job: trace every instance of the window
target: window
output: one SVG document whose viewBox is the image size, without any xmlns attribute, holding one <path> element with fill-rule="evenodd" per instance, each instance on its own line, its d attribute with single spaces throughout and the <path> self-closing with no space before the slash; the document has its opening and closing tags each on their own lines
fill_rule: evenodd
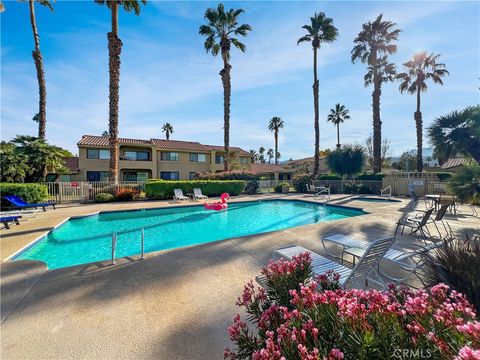
<svg viewBox="0 0 480 360">
<path fill-rule="evenodd" d="M 166 161 L 178 161 L 179 159 L 179 154 L 176 152 L 162 152 L 161 155 L 161 160 Z"/>
<path fill-rule="evenodd" d="M 240 163 L 243 164 L 249 164 L 251 162 L 250 158 L 246 157 L 240 157 Z"/>
<path fill-rule="evenodd" d="M 215 158 L 215 163 L 218 164 L 223 164 L 224 162 L 224 156 L 222 156 L 216 155 Z"/>
<path fill-rule="evenodd" d="M 196 172 L 189 172 L 189 180 L 193 180 L 196 174 Z"/>
<path fill-rule="evenodd" d="M 122 158 L 123 160 L 142 161 L 146 161 L 150 160 L 149 152 L 147 151 L 124 151 L 124 154 Z"/>
<path fill-rule="evenodd" d="M 189 161 L 192 162 L 206 162 L 206 156 L 205 154 L 195 153 L 190 153 L 189 156 Z"/>
<path fill-rule="evenodd" d="M 110 151 L 106 149 L 87 149 L 87 159 L 99 159 L 106 160 L 110 159 Z"/>
<path fill-rule="evenodd" d="M 123 181 L 139 181 L 139 182 L 148 180 L 148 172 L 144 171 L 132 172 L 134 171 L 123 172 Z"/>
<path fill-rule="evenodd" d="M 109 172 L 105 171 L 87 171 L 86 175 L 87 177 L 87 181 L 108 181 L 109 179 Z"/>
<path fill-rule="evenodd" d="M 160 174 L 160 178 L 163 180 L 179 180 L 179 172 L 161 172 Z"/>
</svg>

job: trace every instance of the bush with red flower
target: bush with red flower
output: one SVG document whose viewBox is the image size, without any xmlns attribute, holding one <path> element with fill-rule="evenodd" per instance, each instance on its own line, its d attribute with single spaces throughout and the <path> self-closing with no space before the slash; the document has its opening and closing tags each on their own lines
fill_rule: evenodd
<svg viewBox="0 0 480 360">
<path fill-rule="evenodd" d="M 473 306 L 462 295 L 441 283 L 427 290 L 414 291 L 404 286 L 399 287 L 391 286 L 386 291 L 351 289 L 340 288 L 338 274 L 330 272 L 311 280 L 311 260 L 308 254 L 302 254 L 290 261 L 282 260 L 270 263 L 262 272 L 266 281 L 266 289 L 255 287 L 252 281 L 247 284 L 237 304 L 245 309 L 247 317 L 245 322 L 238 313 L 228 330 L 230 337 L 236 346 L 233 350 L 226 348 L 224 359 L 283 360 L 395 359 L 402 358 L 403 354 L 423 354 L 433 359 L 480 359 L 480 323 L 477 319 Z"/>
</svg>

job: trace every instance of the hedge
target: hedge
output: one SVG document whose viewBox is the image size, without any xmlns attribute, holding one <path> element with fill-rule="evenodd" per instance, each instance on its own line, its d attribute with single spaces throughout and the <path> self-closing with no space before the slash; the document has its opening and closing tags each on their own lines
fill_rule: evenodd
<svg viewBox="0 0 480 360">
<path fill-rule="evenodd" d="M 46 185 L 37 184 L 31 183 L 24 184 L 18 183 L 0 183 L 0 192 L 2 197 L 8 195 L 16 195 L 20 197 L 29 203 L 34 203 L 43 202 L 47 200 L 48 196 L 48 190 Z M 2 207 L 10 204 L 6 201 L 2 201 Z"/>
<path fill-rule="evenodd" d="M 357 180 L 367 180 L 378 181 L 382 181 L 382 180 L 385 175 L 386 174 L 379 173 L 377 174 L 362 174 L 357 176 L 356 179 Z"/>
<path fill-rule="evenodd" d="M 259 175 L 254 173 L 250 171 L 230 171 L 226 172 L 221 172 L 217 173 L 205 172 L 195 174 L 194 180 L 245 180 L 243 181 L 260 180 Z"/>
<path fill-rule="evenodd" d="M 152 181 L 148 181 L 145 185 L 145 193 L 147 198 L 158 199 L 172 199 L 174 193 L 174 189 L 181 189 L 185 195 L 188 193 L 193 193 L 193 188 L 200 188 L 203 194 L 209 196 L 218 196 L 222 193 L 225 192 L 232 196 L 241 194 L 245 188 L 245 182 L 240 180 L 230 180 L 226 181 L 220 180 L 201 180 L 179 181 L 154 180 Z"/>
<path fill-rule="evenodd" d="M 321 175 L 317 177 L 317 180 L 342 180 L 342 177 L 337 175 L 330 174 L 328 175 Z"/>
</svg>

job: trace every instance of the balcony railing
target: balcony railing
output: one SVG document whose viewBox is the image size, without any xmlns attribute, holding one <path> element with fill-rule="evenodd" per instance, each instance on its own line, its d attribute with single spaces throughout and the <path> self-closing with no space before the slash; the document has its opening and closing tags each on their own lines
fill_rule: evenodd
<svg viewBox="0 0 480 360">
<path fill-rule="evenodd" d="M 152 158 L 150 157 L 146 159 L 139 159 L 134 157 L 130 157 L 120 156 L 119 158 L 120 160 L 129 161 L 152 161 Z"/>
</svg>

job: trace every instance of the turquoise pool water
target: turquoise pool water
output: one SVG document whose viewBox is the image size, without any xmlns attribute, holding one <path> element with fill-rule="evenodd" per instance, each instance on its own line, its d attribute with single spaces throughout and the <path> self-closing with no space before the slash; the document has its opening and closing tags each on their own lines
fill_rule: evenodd
<svg viewBox="0 0 480 360">
<path fill-rule="evenodd" d="M 87 263 L 111 258 L 111 233 L 117 232 L 117 242 L 116 257 L 123 257 L 141 253 L 141 229 L 145 228 L 145 252 L 150 252 L 181 247 L 235 237 L 261 233 L 309 224 L 342 219 L 365 214 L 362 210 L 323 205 L 299 201 L 285 201 L 263 201 L 236 203 L 229 204 L 228 210 L 218 212 L 204 209 L 203 206 L 196 206 L 113 212 L 105 212 L 95 215 L 69 220 L 51 232 L 47 236 L 19 255 L 15 259 L 32 259 L 44 261 L 52 269 Z"/>
</svg>

